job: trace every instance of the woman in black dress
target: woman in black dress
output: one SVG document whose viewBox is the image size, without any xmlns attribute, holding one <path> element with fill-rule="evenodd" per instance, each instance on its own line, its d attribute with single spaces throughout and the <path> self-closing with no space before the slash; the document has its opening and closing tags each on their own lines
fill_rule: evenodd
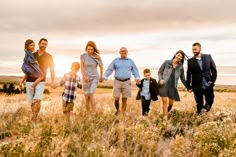
<svg viewBox="0 0 236 157">
<path fill-rule="evenodd" d="M 180 78 L 184 86 L 186 87 L 186 82 L 183 65 L 184 63 L 185 58 L 187 58 L 185 54 L 182 50 L 178 50 L 180 51 L 177 51 L 172 59 L 173 60 L 166 60 L 161 66 L 158 72 L 159 83 L 163 85 L 160 89 L 159 87 L 159 93 L 162 99 L 163 107 L 163 112 L 165 116 L 167 116 L 169 111 L 170 111 L 174 103 L 174 101 L 180 101 L 180 98 L 177 89 L 178 82 L 179 78 Z M 167 109 L 167 103 L 169 104 Z"/>
</svg>

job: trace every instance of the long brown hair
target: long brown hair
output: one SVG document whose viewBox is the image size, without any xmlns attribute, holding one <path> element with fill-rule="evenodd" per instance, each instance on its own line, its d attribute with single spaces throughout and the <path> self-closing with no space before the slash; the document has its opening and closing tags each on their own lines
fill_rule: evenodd
<svg viewBox="0 0 236 157">
<path fill-rule="evenodd" d="M 87 46 L 86 44 L 85 51 L 86 51 L 88 47 L 89 46 L 93 47 L 94 51 L 94 53 L 98 53 L 99 55 L 99 50 L 98 50 L 94 41 L 88 41 Z"/>
<path fill-rule="evenodd" d="M 172 59 L 174 59 L 176 55 L 176 54 L 180 53 L 181 54 L 183 58 L 182 57 L 181 63 L 184 64 L 184 60 L 188 59 L 188 56 L 183 52 L 185 51 L 179 50 L 175 53 L 175 54 Z"/>
<path fill-rule="evenodd" d="M 29 49 L 28 48 L 31 43 L 34 43 L 34 41 L 30 39 L 28 39 L 25 41 L 25 45 L 24 49 L 25 51 L 29 51 Z"/>
</svg>

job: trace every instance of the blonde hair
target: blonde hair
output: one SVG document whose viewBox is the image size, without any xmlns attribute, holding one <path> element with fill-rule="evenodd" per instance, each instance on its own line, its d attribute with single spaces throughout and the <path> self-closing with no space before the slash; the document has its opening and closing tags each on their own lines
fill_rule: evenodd
<svg viewBox="0 0 236 157">
<path fill-rule="evenodd" d="M 77 70 L 81 69 L 80 68 L 80 66 L 79 62 L 73 62 L 71 65 L 71 69 L 73 67 Z"/>
</svg>

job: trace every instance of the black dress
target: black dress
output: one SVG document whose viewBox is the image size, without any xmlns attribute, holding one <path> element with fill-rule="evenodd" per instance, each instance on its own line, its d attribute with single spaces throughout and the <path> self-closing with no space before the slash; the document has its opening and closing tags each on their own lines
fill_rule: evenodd
<svg viewBox="0 0 236 157">
<path fill-rule="evenodd" d="M 175 86 L 175 70 L 177 69 L 173 69 L 169 79 L 165 85 L 159 89 L 159 93 L 161 97 L 167 97 L 176 101 L 180 101 L 180 98 L 176 87 Z"/>
</svg>

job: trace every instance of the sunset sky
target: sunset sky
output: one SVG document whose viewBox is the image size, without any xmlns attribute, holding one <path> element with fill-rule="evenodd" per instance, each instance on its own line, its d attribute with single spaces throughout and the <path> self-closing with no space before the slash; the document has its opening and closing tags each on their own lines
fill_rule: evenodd
<svg viewBox="0 0 236 157">
<path fill-rule="evenodd" d="M 194 0 L 127 0 L 123 1 L 119 0 L 44 0 L 37 1 L 29 0 L 12 1 L 14 0 L 1 0 L 0 3 L 1 8 L 0 13 L 0 43 L 1 47 L 0 54 L 0 74 L 7 75 L 23 75 L 20 68 L 24 55 L 24 43 L 26 39 L 31 38 L 37 43 L 39 39 L 43 37 L 47 38 L 49 42 L 47 51 L 53 55 L 56 66 L 56 70 L 59 74 L 69 70 L 70 63 L 73 61 L 79 61 L 80 56 L 84 51 L 84 47 L 89 40 L 94 40 L 100 50 L 105 67 L 107 67 L 113 58 L 119 56 L 118 51 L 120 47 L 125 46 L 129 49 L 129 57 L 131 57 L 139 67 L 159 67 L 165 59 L 171 59 L 175 52 L 182 48 L 189 56 L 192 56 L 191 45 L 196 41 L 202 43 L 203 49 L 203 53 L 211 53 L 217 65 L 222 66 L 236 66 L 236 55 L 235 51 L 236 35 L 236 13 L 235 8 L 236 4 L 236 0 L 216 0 L 212 1 Z"/>
</svg>

